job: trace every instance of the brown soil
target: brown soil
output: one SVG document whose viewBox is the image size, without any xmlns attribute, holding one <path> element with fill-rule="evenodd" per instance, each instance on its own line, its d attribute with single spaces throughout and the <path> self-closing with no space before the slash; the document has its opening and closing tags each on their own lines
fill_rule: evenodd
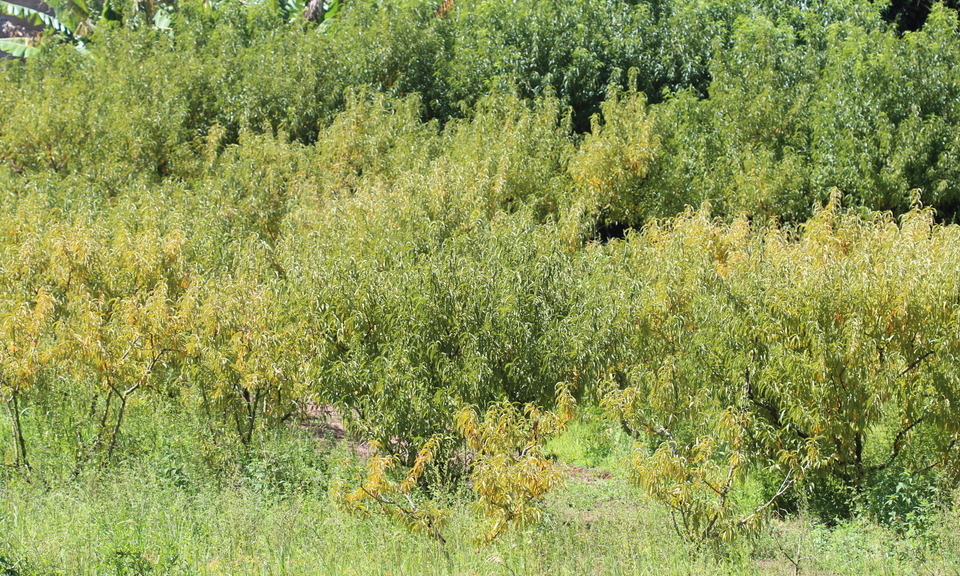
<svg viewBox="0 0 960 576">
<path fill-rule="evenodd" d="M 311 403 L 307 405 L 306 416 L 300 421 L 300 428 L 313 434 L 318 437 L 326 438 L 338 442 L 346 442 L 357 454 L 362 459 L 368 459 L 374 452 L 373 448 L 367 443 L 348 437 L 341 415 L 333 405 L 326 404 L 322 405 Z"/>
</svg>

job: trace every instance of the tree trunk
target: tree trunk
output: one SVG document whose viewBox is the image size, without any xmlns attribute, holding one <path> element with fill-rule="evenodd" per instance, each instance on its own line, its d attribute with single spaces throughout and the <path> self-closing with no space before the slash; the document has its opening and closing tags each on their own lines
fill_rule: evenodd
<svg viewBox="0 0 960 576">
<path fill-rule="evenodd" d="M 19 405 L 17 392 L 14 390 L 10 398 L 6 403 L 13 427 L 13 431 L 16 449 L 15 465 L 19 467 L 22 466 L 28 469 L 30 468 L 25 441 L 22 430 Z"/>
</svg>

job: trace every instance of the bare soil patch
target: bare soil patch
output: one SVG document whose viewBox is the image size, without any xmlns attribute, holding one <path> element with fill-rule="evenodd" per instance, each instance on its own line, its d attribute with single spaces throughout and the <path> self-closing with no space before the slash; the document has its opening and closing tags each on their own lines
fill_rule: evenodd
<svg viewBox="0 0 960 576">
<path fill-rule="evenodd" d="M 351 438 L 347 433 L 341 414 L 333 405 L 309 403 L 306 409 L 306 414 L 299 424 L 301 429 L 309 432 L 315 436 L 330 439 L 336 442 L 345 442 L 362 459 L 368 459 L 374 452 L 373 448 L 368 443 Z"/>
</svg>

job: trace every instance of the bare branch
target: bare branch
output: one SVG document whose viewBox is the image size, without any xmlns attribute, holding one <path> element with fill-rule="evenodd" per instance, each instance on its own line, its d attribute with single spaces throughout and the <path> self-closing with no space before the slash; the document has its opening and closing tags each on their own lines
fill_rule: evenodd
<svg viewBox="0 0 960 576">
<path fill-rule="evenodd" d="M 737 525 L 742 526 L 752 521 L 767 509 L 774 504 L 779 497 L 786 493 L 795 481 L 795 478 L 791 478 L 794 469 L 790 469 L 785 476 L 778 490 L 767 502 L 755 509 L 753 513 L 739 521 Z"/>
</svg>

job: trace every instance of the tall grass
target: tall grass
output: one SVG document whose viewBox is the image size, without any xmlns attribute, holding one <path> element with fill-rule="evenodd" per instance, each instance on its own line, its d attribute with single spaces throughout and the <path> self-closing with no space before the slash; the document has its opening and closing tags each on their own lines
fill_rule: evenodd
<svg viewBox="0 0 960 576">
<path fill-rule="evenodd" d="M 9 575 L 149 575 L 464 574 L 610 574 L 792 574 L 796 560 L 802 573 L 835 574 L 951 574 L 960 555 L 959 518 L 955 508 L 938 513 L 925 533 L 904 534 L 857 519 L 829 529 L 802 515 L 775 522 L 759 539 L 742 543 L 722 559 L 689 554 L 672 527 L 667 511 L 644 499 L 623 477 L 619 457 L 602 458 L 607 468 L 584 468 L 596 456 L 570 456 L 579 466 L 572 466 L 566 486 L 547 497 L 545 521 L 533 528 L 510 534 L 493 546 L 476 548 L 473 541 L 477 520 L 461 494 L 440 495 L 455 510 L 445 546 L 402 530 L 383 519 L 360 520 L 343 513 L 331 504 L 321 484 L 289 481 L 312 477 L 318 469 L 316 454 L 322 455 L 323 468 L 330 477 L 351 477 L 358 469 L 357 453 L 346 443 L 316 438 L 308 432 L 293 430 L 262 441 L 259 456 L 285 454 L 293 456 L 269 474 L 254 466 L 216 476 L 201 476 L 132 462 L 104 474 L 40 484 L 6 468 L 0 483 L 0 570 Z M 596 438 L 598 422 L 588 416 L 552 445 L 556 453 L 575 454 L 583 445 L 594 448 L 580 454 L 611 454 L 617 448 Z"/>
</svg>

